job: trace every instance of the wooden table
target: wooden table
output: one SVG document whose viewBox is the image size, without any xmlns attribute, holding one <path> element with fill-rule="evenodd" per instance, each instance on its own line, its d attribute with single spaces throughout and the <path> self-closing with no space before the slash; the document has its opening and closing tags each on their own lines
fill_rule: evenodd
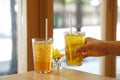
<svg viewBox="0 0 120 80">
<path fill-rule="evenodd" d="M 33 71 L 28 72 L 24 73 L 16 74 L 15 75 L 3 76 L 0 77 L 0 80 L 117 80 L 115 78 L 105 77 L 106 76 L 97 75 L 93 74 L 80 71 L 73 70 L 69 69 L 63 69 L 59 71 L 53 71 L 48 74 L 44 74 L 36 73 Z"/>
</svg>

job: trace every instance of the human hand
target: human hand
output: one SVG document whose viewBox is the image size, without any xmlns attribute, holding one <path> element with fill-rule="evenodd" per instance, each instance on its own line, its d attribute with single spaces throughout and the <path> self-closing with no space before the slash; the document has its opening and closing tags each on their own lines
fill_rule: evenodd
<svg viewBox="0 0 120 80">
<path fill-rule="evenodd" d="M 97 56 L 95 57 L 100 56 L 104 56 L 108 54 L 107 46 L 106 43 L 108 42 L 100 40 L 99 40 L 89 37 L 88 36 L 85 40 L 85 45 L 82 47 L 76 49 L 75 51 L 76 53 L 80 53 L 84 52 L 83 57 L 86 58 L 84 57 L 95 56 L 93 57 Z"/>
</svg>

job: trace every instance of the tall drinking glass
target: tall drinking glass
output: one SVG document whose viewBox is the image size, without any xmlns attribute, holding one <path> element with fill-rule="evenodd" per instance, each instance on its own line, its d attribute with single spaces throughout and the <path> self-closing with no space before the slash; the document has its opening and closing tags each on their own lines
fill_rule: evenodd
<svg viewBox="0 0 120 80">
<path fill-rule="evenodd" d="M 49 40 L 45 41 L 44 39 L 34 38 L 32 40 L 33 52 L 34 64 L 34 68 L 35 72 L 43 73 L 47 73 L 51 71 L 52 57 L 52 44 L 53 42 L 51 38 Z"/>
<path fill-rule="evenodd" d="M 79 47 L 83 46 L 85 42 L 85 33 L 83 32 L 71 32 L 73 33 L 66 32 L 65 35 L 65 46 L 66 60 L 67 65 L 69 65 L 73 66 L 78 65 L 78 66 L 82 64 L 83 57 L 82 53 L 74 53 L 74 50 Z"/>
</svg>

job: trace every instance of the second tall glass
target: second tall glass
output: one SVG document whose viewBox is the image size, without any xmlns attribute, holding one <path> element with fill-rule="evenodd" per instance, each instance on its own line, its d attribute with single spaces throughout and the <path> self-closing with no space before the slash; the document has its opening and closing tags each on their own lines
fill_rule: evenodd
<svg viewBox="0 0 120 80">
<path fill-rule="evenodd" d="M 80 47 L 84 45 L 85 41 L 85 33 L 83 32 L 75 32 L 69 33 L 71 32 L 66 32 L 65 35 L 65 47 L 66 59 L 66 63 L 69 65 L 73 66 L 78 65 L 78 66 L 82 64 L 82 60 L 83 58 L 82 53 L 74 53 L 74 51 L 75 49 Z"/>
<path fill-rule="evenodd" d="M 51 71 L 51 69 L 52 63 L 51 65 L 52 61 L 52 43 L 53 43 L 52 39 L 50 39 L 46 41 L 44 39 L 34 38 L 32 39 L 33 51 L 34 65 L 35 72 L 43 73 L 47 73 Z"/>
</svg>

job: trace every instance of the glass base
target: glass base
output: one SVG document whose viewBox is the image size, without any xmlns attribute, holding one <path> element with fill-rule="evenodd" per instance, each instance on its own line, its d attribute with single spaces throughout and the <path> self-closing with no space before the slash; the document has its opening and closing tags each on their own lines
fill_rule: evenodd
<svg viewBox="0 0 120 80">
<path fill-rule="evenodd" d="M 76 63 L 68 63 L 66 62 L 68 66 L 80 66 L 84 63 L 74 64 Z"/>
<path fill-rule="evenodd" d="M 50 72 L 51 71 L 34 71 L 37 73 L 46 74 Z"/>
</svg>

